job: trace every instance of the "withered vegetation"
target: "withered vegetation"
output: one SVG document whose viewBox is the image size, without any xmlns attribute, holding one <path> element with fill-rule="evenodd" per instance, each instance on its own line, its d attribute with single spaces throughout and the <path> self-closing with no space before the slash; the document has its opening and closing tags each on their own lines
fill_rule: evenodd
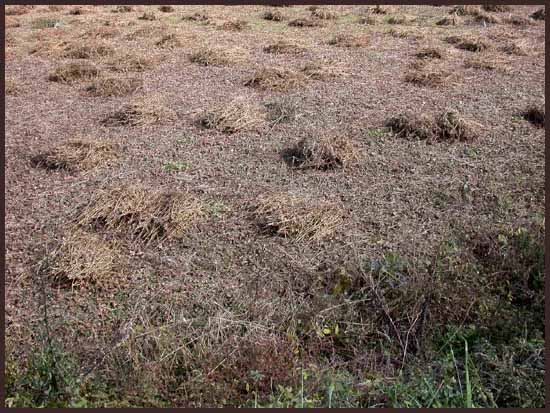
<svg viewBox="0 0 550 413">
<path fill-rule="evenodd" d="M 32 156 L 31 161 L 32 166 L 52 170 L 61 170 L 74 171 L 91 169 L 101 165 L 103 166 L 114 165 L 119 157 L 119 151 L 117 145 L 109 142 L 90 138 L 76 138 L 60 144 L 51 149 L 44 150 Z"/>
<path fill-rule="evenodd" d="M 335 203 L 307 198 L 301 196 L 284 193 L 260 197 L 253 211 L 253 217 L 261 229 L 268 233 L 283 237 L 289 237 L 297 242 L 319 240 L 332 234 L 343 221 L 342 211 Z"/>
<path fill-rule="evenodd" d="M 425 115 L 401 114 L 388 120 L 386 124 L 397 136 L 409 139 L 425 140 L 429 142 L 441 141 L 450 142 L 458 141 L 463 142 L 471 142 L 477 139 L 480 133 L 480 125 L 473 121 L 465 119 L 456 111 L 449 110 L 438 115 L 435 119 Z"/>
<path fill-rule="evenodd" d="M 90 80 L 98 76 L 100 73 L 99 69 L 95 66 L 86 62 L 75 62 L 73 63 L 69 63 L 59 66 L 49 75 L 48 79 L 51 81 L 63 83 L 71 83 L 82 80 Z"/>
<path fill-rule="evenodd" d="M 82 210 L 77 217 L 75 226 L 94 231 L 110 230 L 125 235 L 135 241 L 149 243 L 166 239 L 179 239 L 195 224 L 204 216 L 203 205 L 196 197 L 184 192 L 163 191 L 159 189 L 155 190 L 141 185 L 132 185 L 101 190 L 93 194 L 91 200 Z"/>
<path fill-rule="evenodd" d="M 304 138 L 297 142 L 295 146 L 283 151 L 283 157 L 290 166 L 300 169 L 316 169 L 326 171 L 328 170 L 341 169 L 349 166 L 360 159 L 360 153 L 358 148 L 349 138 L 329 135 L 318 138 Z"/>
<path fill-rule="evenodd" d="M 104 117 L 100 122 L 105 126 L 117 127 L 118 126 L 130 126 L 134 127 L 138 126 L 142 127 L 172 121 L 176 119 L 176 114 L 164 101 L 162 97 L 158 95 L 152 95 L 140 98 L 131 103 L 123 105 L 120 109 Z"/>
<path fill-rule="evenodd" d="M 114 97 L 125 96 L 134 93 L 143 86 L 143 81 L 139 78 L 135 77 L 109 76 L 103 76 L 94 80 L 86 89 L 92 96 Z"/>
<path fill-rule="evenodd" d="M 216 106 L 200 114 L 197 121 L 200 126 L 209 129 L 214 129 L 224 133 L 231 134 L 244 131 L 249 131 L 254 130 L 263 124 L 266 117 L 266 112 L 261 106 L 249 101 L 246 97 L 241 97 L 234 99 L 227 103 Z"/>
</svg>

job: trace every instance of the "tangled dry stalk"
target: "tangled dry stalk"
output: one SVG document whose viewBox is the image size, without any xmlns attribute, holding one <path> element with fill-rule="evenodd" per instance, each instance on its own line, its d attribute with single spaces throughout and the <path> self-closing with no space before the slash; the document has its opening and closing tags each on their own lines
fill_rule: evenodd
<svg viewBox="0 0 550 413">
<path fill-rule="evenodd" d="M 455 110 L 449 110 L 438 115 L 435 119 L 425 115 L 402 114 L 389 119 L 386 124 L 399 137 L 403 137 L 409 139 L 425 140 L 429 142 L 440 141 L 454 142 L 452 141 L 471 142 L 478 138 L 480 133 L 481 125 L 473 121 L 464 119 Z"/>
<path fill-rule="evenodd" d="M 231 134 L 244 131 L 250 131 L 260 127 L 265 120 L 266 114 L 264 108 L 252 102 L 246 97 L 240 97 L 232 100 L 225 104 L 222 104 L 202 113 L 198 119 L 198 124 L 203 127 L 209 129 L 214 129 L 224 133 Z"/>
<path fill-rule="evenodd" d="M 143 85 L 143 81 L 141 79 L 134 77 L 125 77 L 103 76 L 105 77 L 100 77 L 93 81 L 86 89 L 91 95 L 96 96 L 111 97 L 116 96 L 116 97 L 128 95 L 133 93 L 140 89 Z"/>
<path fill-rule="evenodd" d="M 306 138 L 302 139 L 293 147 L 283 153 L 283 156 L 289 164 L 293 167 L 301 169 L 307 169 L 330 170 L 348 167 L 360 158 L 358 149 L 349 138 L 338 136 L 325 136 L 318 138 Z"/>
<path fill-rule="evenodd" d="M 81 63 L 70 63 L 62 65 L 57 67 L 54 72 L 49 75 L 49 80 L 62 83 L 72 83 L 81 80 L 90 80 L 98 76 L 100 72 L 97 68 L 89 63 L 85 62 Z"/>
<path fill-rule="evenodd" d="M 77 219 L 75 226 L 95 230 L 105 228 L 128 235 L 133 240 L 142 241 L 147 244 L 165 239 L 177 239 L 182 237 L 188 229 L 204 215 L 202 203 L 197 199 L 187 193 L 156 190 L 139 185 L 124 186 L 105 190 L 101 190 L 94 194 L 89 204 L 82 210 Z"/>
<path fill-rule="evenodd" d="M 441 87 L 441 86 L 453 84 L 456 79 L 456 75 L 455 75 L 449 71 L 442 69 L 439 65 L 432 63 L 428 63 L 425 59 L 416 62 L 412 65 L 409 71 L 405 74 L 404 81 L 421 86 L 432 87 Z"/>
<path fill-rule="evenodd" d="M 132 103 L 123 105 L 120 109 L 104 117 L 101 122 L 105 126 L 115 127 L 118 126 L 135 126 L 142 127 L 165 122 L 174 121 L 177 117 L 175 112 L 165 103 L 165 99 L 159 95 L 150 95 L 136 100 Z"/>
<path fill-rule="evenodd" d="M 286 91 L 293 88 L 298 87 L 303 85 L 306 78 L 301 73 L 285 68 L 263 68 L 256 72 L 252 76 L 245 80 L 244 85 L 262 90 Z"/>
<path fill-rule="evenodd" d="M 120 272 L 122 268 L 123 256 L 117 242 L 112 240 L 108 241 L 95 234 L 79 230 L 75 230 L 65 235 L 60 244 L 47 258 L 45 270 L 54 283 L 63 286 L 69 286 L 73 288 L 87 288 L 91 287 L 104 288 L 111 288 L 117 285 Z"/>
<path fill-rule="evenodd" d="M 53 170 L 66 170 L 71 171 L 92 169 L 101 165 L 114 165 L 118 158 L 118 149 L 116 145 L 109 142 L 101 141 L 91 138 L 81 138 L 79 139 L 72 139 L 65 143 L 58 145 L 54 149 L 45 151 L 33 156 L 31 162 L 33 166 Z"/>
<path fill-rule="evenodd" d="M 334 232 L 343 221 L 342 213 L 339 207 L 334 203 L 306 198 L 297 195 L 287 194 L 278 194 L 261 197 L 253 211 L 253 217 L 264 231 L 283 237 L 291 237 L 297 242 L 318 240 L 328 236 Z"/>
</svg>

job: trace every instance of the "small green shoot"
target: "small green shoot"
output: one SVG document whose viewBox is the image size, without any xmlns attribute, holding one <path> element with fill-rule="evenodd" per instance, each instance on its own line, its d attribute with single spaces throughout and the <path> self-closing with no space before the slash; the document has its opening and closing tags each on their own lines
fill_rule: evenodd
<svg viewBox="0 0 550 413">
<path fill-rule="evenodd" d="M 221 201 L 214 201 L 209 203 L 208 203 L 205 208 L 208 213 L 215 217 L 220 217 L 225 213 L 230 211 L 230 208 L 226 204 Z"/>
<path fill-rule="evenodd" d="M 186 162 L 178 161 L 169 161 L 164 164 L 164 170 L 168 172 L 180 172 L 188 168 L 188 164 Z"/>
<path fill-rule="evenodd" d="M 472 408 L 473 407 L 472 402 L 472 390 L 469 375 L 469 368 L 468 363 L 469 365 L 468 352 L 468 344 L 466 340 L 464 340 L 465 346 L 465 378 L 466 384 L 465 382 L 466 390 L 466 400 L 465 400 L 467 409 L 468 408 Z"/>
<path fill-rule="evenodd" d="M 378 128 L 370 129 L 367 131 L 367 135 L 370 137 L 377 138 L 382 138 L 390 134 L 390 130 L 391 129 L 383 127 L 385 128 Z"/>
</svg>

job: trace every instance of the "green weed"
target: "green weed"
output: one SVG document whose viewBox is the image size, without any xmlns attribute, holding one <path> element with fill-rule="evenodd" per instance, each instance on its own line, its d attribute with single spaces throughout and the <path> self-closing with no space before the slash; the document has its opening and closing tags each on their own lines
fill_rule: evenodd
<svg viewBox="0 0 550 413">
<path fill-rule="evenodd" d="M 187 162 L 179 161 L 169 161 L 165 163 L 163 167 L 165 171 L 170 172 L 180 172 L 187 169 L 189 165 L 188 164 Z"/>
<path fill-rule="evenodd" d="M 207 203 L 205 207 L 205 210 L 210 214 L 216 217 L 220 217 L 231 210 L 230 207 L 221 201 L 212 201 L 214 202 Z"/>
<path fill-rule="evenodd" d="M 52 28 L 60 26 L 63 23 L 58 19 L 54 18 L 44 17 L 45 18 L 40 18 L 33 21 L 32 26 L 33 29 L 39 29 Z"/>
<path fill-rule="evenodd" d="M 382 138 L 389 135 L 391 132 L 389 128 L 375 128 L 367 130 L 367 136 L 375 138 Z"/>
</svg>

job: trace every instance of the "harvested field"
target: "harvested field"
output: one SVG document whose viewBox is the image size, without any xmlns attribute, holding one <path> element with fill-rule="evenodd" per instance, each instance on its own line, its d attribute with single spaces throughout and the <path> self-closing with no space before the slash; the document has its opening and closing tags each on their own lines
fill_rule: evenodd
<svg viewBox="0 0 550 413">
<path fill-rule="evenodd" d="M 155 408 L 186 407 L 363 408 L 544 407 L 545 381 L 545 7 L 540 5 L 217 5 L 6 5 L 5 114 L 5 407 Z"/>
</svg>

